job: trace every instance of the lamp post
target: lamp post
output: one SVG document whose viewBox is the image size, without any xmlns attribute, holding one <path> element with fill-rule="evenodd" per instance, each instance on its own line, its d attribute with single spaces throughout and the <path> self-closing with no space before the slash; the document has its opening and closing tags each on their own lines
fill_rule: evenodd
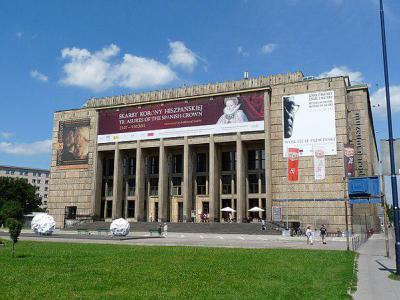
<svg viewBox="0 0 400 300">
<path fill-rule="evenodd" d="M 391 164 L 391 177 L 392 195 L 394 211 L 395 242 L 396 264 L 396 271 L 397 275 L 400 275 L 400 239 L 399 216 L 398 197 L 396 176 L 394 155 L 393 136 L 392 128 L 391 107 L 389 85 L 389 81 L 387 59 L 386 45 L 385 28 L 384 17 L 383 2 L 384 1 L 380 0 L 380 15 L 381 27 L 382 47 L 384 68 L 385 86 L 386 97 L 387 113 L 389 140 L 390 166 Z"/>
</svg>

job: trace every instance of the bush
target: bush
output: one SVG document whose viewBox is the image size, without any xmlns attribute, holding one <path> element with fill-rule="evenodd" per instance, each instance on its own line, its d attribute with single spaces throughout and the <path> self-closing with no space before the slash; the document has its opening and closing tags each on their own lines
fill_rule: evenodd
<svg viewBox="0 0 400 300">
<path fill-rule="evenodd" d="M 15 252 L 15 245 L 18 241 L 19 236 L 21 232 L 22 227 L 22 223 L 16 219 L 10 218 L 8 220 L 7 218 L 6 224 L 9 229 L 9 232 L 11 240 L 13 241 L 12 256 L 14 256 Z"/>
</svg>

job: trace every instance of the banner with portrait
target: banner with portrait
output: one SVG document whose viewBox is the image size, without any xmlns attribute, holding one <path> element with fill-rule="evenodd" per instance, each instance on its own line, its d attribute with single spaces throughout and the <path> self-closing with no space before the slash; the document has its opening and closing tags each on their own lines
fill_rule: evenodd
<svg viewBox="0 0 400 300">
<path fill-rule="evenodd" d="M 74 120 L 59 121 L 58 139 L 57 154 L 57 166 L 62 166 L 71 168 L 78 167 L 83 167 L 88 164 L 89 142 L 90 123 L 90 119 L 78 119 Z"/>
<path fill-rule="evenodd" d="M 326 176 L 325 167 L 325 155 L 324 150 L 319 149 L 315 149 L 314 152 L 314 157 L 313 161 L 314 165 L 314 178 L 316 181 L 320 180 L 324 180 Z"/>
<path fill-rule="evenodd" d="M 349 144 L 345 144 L 343 149 L 344 161 L 345 177 L 354 177 L 354 151 L 355 153 L 354 145 Z"/>
<path fill-rule="evenodd" d="M 282 96 L 282 115 L 283 137 L 283 153 L 287 156 L 287 149 L 292 147 L 300 149 L 300 156 L 313 156 L 313 147 L 324 150 L 325 155 L 336 155 L 337 151 L 336 138 L 335 108 L 334 95 L 334 91 L 325 91 L 319 92 L 301 94 Z"/>
<path fill-rule="evenodd" d="M 99 110 L 98 143 L 105 143 L 117 141 L 127 141 L 153 139 L 175 137 L 204 135 L 235 132 L 258 131 L 264 130 L 264 91 L 245 93 L 188 100 L 184 100 L 114 109 Z"/>
</svg>

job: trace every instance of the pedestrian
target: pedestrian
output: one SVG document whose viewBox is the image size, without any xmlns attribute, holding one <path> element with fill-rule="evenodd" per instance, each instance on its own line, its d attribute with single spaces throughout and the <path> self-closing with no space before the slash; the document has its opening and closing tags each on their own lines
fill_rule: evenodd
<svg viewBox="0 0 400 300">
<path fill-rule="evenodd" d="M 324 225 L 323 223 L 320 229 L 320 235 L 322 239 L 323 244 L 326 244 L 325 237 L 326 239 L 327 230 L 325 226 Z"/>
<path fill-rule="evenodd" d="M 307 244 L 309 244 L 313 245 L 313 233 L 311 229 L 311 226 L 307 226 L 306 233 L 307 240 Z"/>
<path fill-rule="evenodd" d="M 261 227 L 262 231 L 265 231 L 266 229 L 266 224 L 265 220 L 262 220 L 261 223 Z"/>
</svg>

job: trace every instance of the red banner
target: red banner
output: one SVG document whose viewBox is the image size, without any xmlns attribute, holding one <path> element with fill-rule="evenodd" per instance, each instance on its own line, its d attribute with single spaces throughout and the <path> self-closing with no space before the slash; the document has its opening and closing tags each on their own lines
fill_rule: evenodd
<svg viewBox="0 0 400 300">
<path fill-rule="evenodd" d="M 288 181 L 298 181 L 299 177 L 298 171 L 299 161 L 299 156 L 300 152 L 298 148 L 288 148 Z"/>
<path fill-rule="evenodd" d="M 132 140 L 152 137 L 157 138 L 171 136 L 178 136 L 198 134 L 223 133 L 228 131 L 237 132 L 242 131 L 263 130 L 264 110 L 264 91 L 258 92 L 251 92 L 238 95 L 230 95 L 202 98 L 190 100 L 183 100 L 172 102 L 103 110 L 99 112 L 98 135 L 102 138 L 98 141 L 103 142 L 112 141 L 116 134 L 119 140 Z"/>
</svg>

